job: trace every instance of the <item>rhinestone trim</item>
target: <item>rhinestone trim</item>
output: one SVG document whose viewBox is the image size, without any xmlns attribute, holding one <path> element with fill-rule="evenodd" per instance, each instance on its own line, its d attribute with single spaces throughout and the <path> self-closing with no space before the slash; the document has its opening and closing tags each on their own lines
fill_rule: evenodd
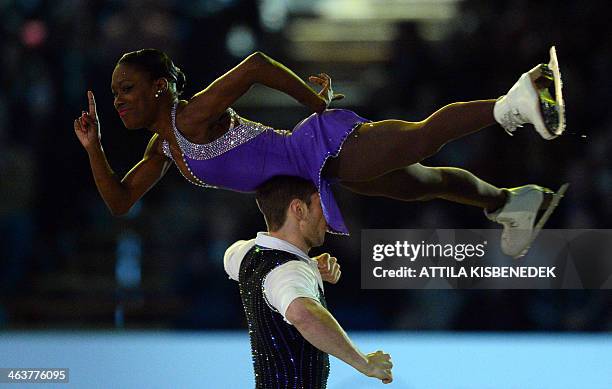
<svg viewBox="0 0 612 389">
<path fill-rule="evenodd" d="M 240 117 L 232 108 L 228 108 L 228 112 L 230 116 L 230 125 L 228 131 L 216 140 L 206 144 L 196 144 L 191 142 L 182 135 L 176 126 L 176 110 L 179 103 L 175 103 L 171 111 L 171 121 L 176 140 L 181 150 L 181 154 L 183 162 L 192 178 L 187 177 L 179 167 L 178 171 L 192 184 L 206 188 L 219 188 L 215 186 L 207 184 L 194 174 L 186 160 L 186 157 L 196 160 L 204 160 L 214 158 L 252 139 L 263 132 L 268 130 L 277 131 L 272 128 L 256 122 L 250 121 Z M 168 141 L 163 141 L 162 144 L 163 153 L 173 160 Z"/>
<path fill-rule="evenodd" d="M 318 173 L 317 184 L 317 188 L 321 191 L 322 185 L 322 173 L 328 159 L 337 157 L 340 153 L 345 142 L 351 134 L 352 135 L 361 125 L 372 122 L 370 121 L 360 121 L 362 122 L 357 122 L 352 126 L 351 130 L 346 133 L 342 138 L 339 147 L 333 153 L 328 151 L 325 156 Z M 351 234 L 338 231 L 335 231 L 328 227 L 327 232 L 331 234 L 348 236 Z M 327 208 L 324 202 L 322 200 L 321 204 L 324 214 L 327 215 L 328 213 Z M 353 134 L 356 136 L 358 134 Z"/>
<path fill-rule="evenodd" d="M 162 144 L 163 152 L 167 156 L 177 165 L 177 169 L 186 180 L 194 185 L 206 188 L 210 188 L 217 189 L 218 187 L 207 184 L 201 180 L 194 174 L 189 166 L 186 161 L 183 153 L 182 158 L 184 164 L 188 170 L 192 177 L 192 178 L 189 177 L 179 168 L 170 151 L 168 142 L 164 140 Z"/>
<path fill-rule="evenodd" d="M 163 154 L 167 157 L 173 160 L 169 145 L 168 141 L 164 140 L 162 143 L 162 146 Z"/>
<path fill-rule="evenodd" d="M 180 132 L 176 126 L 176 114 L 177 104 L 174 104 L 171 114 L 172 124 L 177 142 L 184 155 L 192 159 L 199 160 L 204 160 L 214 158 L 221 155 L 238 146 L 252 139 L 263 132 L 268 130 L 275 131 L 270 127 L 244 119 L 238 116 L 232 108 L 227 109 L 231 119 L 230 126 L 227 132 L 212 142 L 205 144 L 195 144 L 186 139 Z"/>
<path fill-rule="evenodd" d="M 211 185 L 207 184 L 194 174 L 190 167 L 185 158 L 185 154 L 183 152 L 182 155 L 182 159 L 184 164 L 187 168 L 189 172 L 189 173 L 194 180 L 190 180 L 179 168 L 179 170 L 184 177 L 190 182 L 198 186 L 200 186 L 206 188 L 210 188 L 217 189 L 218 187 Z"/>
</svg>

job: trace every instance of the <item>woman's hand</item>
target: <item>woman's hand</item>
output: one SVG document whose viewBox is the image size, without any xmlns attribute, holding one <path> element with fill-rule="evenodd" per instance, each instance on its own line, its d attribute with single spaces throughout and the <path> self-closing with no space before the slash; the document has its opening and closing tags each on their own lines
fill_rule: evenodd
<svg viewBox="0 0 612 389">
<path fill-rule="evenodd" d="M 309 81 L 317 84 L 322 86 L 321 90 L 318 94 L 326 103 L 328 107 L 332 101 L 343 99 L 345 96 L 342 94 L 334 94 L 331 84 L 331 77 L 325 73 L 321 73 L 317 76 L 310 76 Z"/>
<path fill-rule="evenodd" d="M 96 110 L 96 105 L 94 96 L 92 91 L 88 91 L 89 112 L 83 111 L 81 116 L 74 121 L 74 128 L 76 135 L 83 146 L 87 150 L 93 147 L 99 147 L 101 137 L 100 130 L 100 126 Z"/>
</svg>

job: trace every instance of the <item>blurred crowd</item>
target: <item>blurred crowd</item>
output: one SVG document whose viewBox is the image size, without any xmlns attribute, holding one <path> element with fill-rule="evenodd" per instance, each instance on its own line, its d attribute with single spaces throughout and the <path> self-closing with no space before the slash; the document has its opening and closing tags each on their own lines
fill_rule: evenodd
<svg viewBox="0 0 612 389">
<path fill-rule="evenodd" d="M 186 96 L 194 94 L 240 60 L 226 47 L 226 35 L 233 23 L 247 25 L 255 34 L 254 48 L 291 67 L 281 32 L 263 29 L 258 14 L 262 1 L 216 0 L 181 1 L 172 0 L 144 1 L 26 0 L 0 2 L 0 242 L 0 328 L 76 326 L 110 327 L 156 323 L 169 328 L 224 329 L 244 327 L 237 286 L 224 275 L 221 258 L 226 247 L 237 239 L 247 239 L 266 228 L 251 195 L 194 188 L 173 169 L 125 218 L 112 218 L 95 188 L 86 155 L 73 133 L 72 122 L 86 107 L 86 89 L 95 90 L 102 127 L 102 141 L 111 166 L 121 176 L 140 159 L 149 136 L 143 131 L 126 131 L 113 111 L 109 80 L 114 65 L 123 52 L 151 46 L 166 51 L 188 76 Z M 605 36 L 612 36 L 607 0 L 585 2 L 465 0 L 442 40 L 426 40 L 415 23 L 401 23 L 386 70 L 389 80 L 367 94 L 371 97 L 363 107 L 348 107 L 375 121 L 392 117 L 418 121 L 446 103 L 496 97 L 504 93 L 524 71 L 547 59 L 549 46 L 556 44 L 564 76 L 568 124 L 566 136 L 547 143 L 528 130 L 509 138 L 498 126 L 450 144 L 425 164 L 460 166 L 501 187 L 535 183 L 554 188 L 571 181 L 571 190 L 548 226 L 552 228 L 608 228 L 612 212 L 612 167 L 609 157 L 612 147 L 611 79 L 604 73 L 612 67 L 612 47 Z M 343 287 L 327 287 L 328 303 L 347 329 L 436 330 L 571 330 L 602 331 L 612 329 L 612 295 L 606 291 L 481 291 L 411 290 L 385 291 L 360 289 L 359 233 L 362 228 L 496 228 L 476 209 L 444 202 L 408 203 L 361 197 L 338 188 L 337 197 L 353 235 L 349 238 L 330 236 L 321 251 L 333 252 L 343 265 Z M 95 301 L 110 302 L 97 315 L 85 313 Z M 270 122 L 289 126 L 289 118 L 270 117 Z"/>
</svg>

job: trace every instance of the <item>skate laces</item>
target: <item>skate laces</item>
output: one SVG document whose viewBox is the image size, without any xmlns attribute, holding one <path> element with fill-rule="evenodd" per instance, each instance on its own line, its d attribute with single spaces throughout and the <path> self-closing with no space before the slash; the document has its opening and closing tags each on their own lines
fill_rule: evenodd
<svg viewBox="0 0 612 389">
<path fill-rule="evenodd" d="M 519 227 L 519 223 L 518 222 L 515 218 L 509 217 L 508 217 L 499 218 L 499 219 L 496 221 L 504 226 L 511 228 L 515 228 Z"/>
<path fill-rule="evenodd" d="M 513 132 L 519 127 L 523 127 L 524 123 L 529 122 L 521 114 L 518 108 L 512 108 L 507 111 L 502 117 L 501 124 L 504 129 L 509 135 L 513 136 L 512 132 Z"/>
</svg>

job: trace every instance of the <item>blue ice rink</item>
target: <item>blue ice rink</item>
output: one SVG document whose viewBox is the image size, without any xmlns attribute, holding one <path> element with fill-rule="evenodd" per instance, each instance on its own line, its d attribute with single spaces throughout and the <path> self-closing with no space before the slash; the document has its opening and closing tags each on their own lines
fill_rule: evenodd
<svg viewBox="0 0 612 389">
<path fill-rule="evenodd" d="M 361 376 L 355 371 L 332 357 L 329 389 L 391 388 L 414 389 L 420 388 L 503 389 L 553 388 L 558 389 L 612 389 L 612 336 L 608 334 L 596 335 L 559 334 L 555 335 L 515 334 L 389 333 L 364 333 L 350 332 L 351 336 L 362 351 L 369 352 L 381 348 L 390 353 L 394 362 L 394 383 L 386 387 L 374 380 Z M 66 367 L 70 369 L 70 383 L 53 385 L 0 385 L 4 387 L 109 388 L 197 388 L 244 389 L 253 387 L 248 337 L 246 333 L 222 332 L 73 332 L 0 332 L 0 367 L 38 368 L 45 367 Z"/>
</svg>

